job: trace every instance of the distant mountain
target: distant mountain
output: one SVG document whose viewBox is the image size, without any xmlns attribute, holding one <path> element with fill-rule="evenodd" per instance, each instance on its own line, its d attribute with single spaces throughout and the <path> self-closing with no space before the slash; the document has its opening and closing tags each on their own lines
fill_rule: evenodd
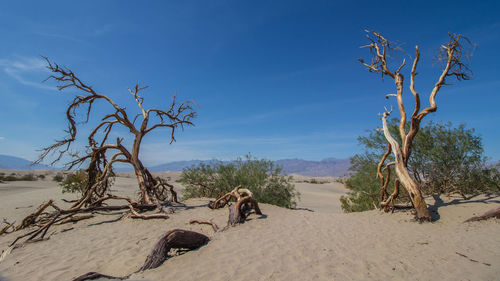
<svg viewBox="0 0 500 281">
<path fill-rule="evenodd" d="M 274 161 L 283 168 L 283 172 L 287 174 L 298 174 L 306 176 L 342 176 L 346 174 L 350 165 L 349 159 L 326 158 L 320 161 L 311 161 L 300 159 L 286 159 Z M 44 169 L 56 169 L 46 165 L 38 164 L 30 166 L 31 162 L 22 158 L 0 154 L 0 168 L 7 169 L 27 170 Z M 182 161 L 170 162 L 158 165 L 147 167 L 152 172 L 175 171 L 181 171 L 186 168 L 190 167 L 194 165 L 198 165 L 203 162 L 207 164 L 216 160 L 191 160 L 189 161 Z M 131 167 L 128 165 L 117 165 L 114 171 L 121 172 L 127 172 L 132 171 Z M 231 161 L 222 161 L 225 163 L 229 163 Z"/>
<path fill-rule="evenodd" d="M 319 161 L 311 161 L 299 159 L 284 159 L 275 161 L 278 165 L 282 166 L 283 170 L 286 174 L 298 174 L 306 176 L 342 176 L 346 174 L 350 165 L 349 159 L 344 159 L 329 158 Z M 192 160 L 190 161 L 183 161 L 171 162 L 150 167 L 149 170 L 153 172 L 170 171 L 181 171 L 185 168 L 191 167 L 193 165 L 198 165 L 201 163 L 209 163 L 214 160 L 203 161 L 199 160 Z M 227 163 L 231 161 L 223 161 Z"/>
<path fill-rule="evenodd" d="M 349 159 L 326 158 L 320 161 L 311 161 L 299 159 L 287 159 L 274 161 L 278 164 L 282 166 L 285 173 L 290 174 L 298 174 L 306 176 L 342 176 L 346 174 L 350 165 Z"/>
<path fill-rule="evenodd" d="M 32 162 L 23 158 L 0 154 L 0 168 L 2 169 L 23 170 L 29 170 L 50 169 L 55 169 L 53 167 L 41 164 L 36 164 L 32 166 L 31 165 Z"/>
</svg>

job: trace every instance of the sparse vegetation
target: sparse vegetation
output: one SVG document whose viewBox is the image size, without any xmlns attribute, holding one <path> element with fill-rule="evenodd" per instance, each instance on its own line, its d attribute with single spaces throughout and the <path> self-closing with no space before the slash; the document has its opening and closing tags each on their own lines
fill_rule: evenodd
<svg viewBox="0 0 500 281">
<path fill-rule="evenodd" d="M 59 174 L 57 174 L 51 179 L 54 181 L 58 182 L 62 182 L 64 178 L 63 175 Z"/>
<path fill-rule="evenodd" d="M 212 161 L 208 163 L 202 163 L 184 170 L 180 180 L 186 187 L 183 193 L 183 198 L 202 197 L 209 197 L 214 198 L 229 192 L 238 186 L 249 189 L 253 193 L 253 197 L 259 202 L 266 203 L 288 208 L 292 208 L 296 206 L 296 201 L 299 197 L 299 193 L 295 190 L 295 186 L 291 182 L 293 177 L 281 175 L 282 169 L 271 161 L 263 159 L 256 159 L 247 154 L 245 159 L 239 158 L 235 161 L 226 164 L 221 161 Z"/>
<path fill-rule="evenodd" d="M 5 174 L 3 172 L 0 176 L 0 181 L 35 181 L 38 179 L 35 175 L 31 173 L 23 175 L 17 175 L 14 173 L 9 174 L 11 175 L 5 176 Z"/>
<path fill-rule="evenodd" d="M 474 134 L 474 129 L 467 129 L 464 124 L 454 128 L 451 123 L 441 124 L 431 122 L 421 128 L 413 144 L 413 151 L 408 163 L 412 178 L 420 185 L 424 194 L 442 194 L 457 193 L 462 195 L 485 192 L 500 192 L 500 165 L 493 167 L 487 167 L 482 145 L 481 137 Z M 341 197 L 342 208 L 347 212 L 353 212 L 373 209 L 381 205 L 381 197 L 380 180 L 375 178 L 380 157 L 386 152 L 386 143 L 381 131 L 371 130 L 368 135 L 359 137 L 358 142 L 365 148 L 365 152 L 351 157 L 351 169 L 352 173 L 344 182 L 347 188 L 351 190 L 347 195 Z M 406 192 L 402 192 L 395 202 L 410 204 L 409 197 Z M 392 118 L 388 125 L 390 131 L 398 131 L 398 120 Z M 392 194 L 394 185 L 394 178 L 387 185 L 387 192 Z M 388 161 L 394 161 L 390 154 Z"/>
</svg>

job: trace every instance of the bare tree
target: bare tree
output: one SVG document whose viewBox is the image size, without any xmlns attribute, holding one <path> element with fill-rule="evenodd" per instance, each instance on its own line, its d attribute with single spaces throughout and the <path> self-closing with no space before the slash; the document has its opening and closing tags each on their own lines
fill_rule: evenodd
<svg viewBox="0 0 500 281">
<path fill-rule="evenodd" d="M 454 78 L 458 80 L 470 80 L 471 72 L 467 64 L 469 60 L 472 45 L 467 38 L 459 34 L 449 34 L 449 41 L 440 47 L 437 57 L 438 62 L 442 63 L 443 69 L 429 96 L 429 106 L 421 109 L 420 95 L 415 88 L 416 71 L 420 56 L 419 49 L 417 45 L 410 76 L 410 90 L 414 98 L 415 108 L 410 118 L 410 127 L 408 132 L 406 128 L 407 116 L 403 101 L 403 87 L 404 77 L 401 72 L 406 64 L 405 60 L 395 67 L 391 67 L 387 61 L 398 48 L 396 47 L 379 33 L 374 31 L 366 31 L 369 44 L 363 47 L 370 49 L 371 61 L 367 62 L 360 58 L 360 62 L 371 72 L 380 73 L 382 77 L 387 76 L 394 80 L 396 87 L 396 94 L 387 94 L 386 98 L 393 97 L 397 98 L 397 103 L 400 114 L 399 133 L 401 142 L 397 141 L 391 134 L 387 125 L 387 117 L 392 113 L 392 108 L 382 113 L 382 122 L 384 135 L 388 143 L 388 150 L 383 156 L 378 166 L 377 176 L 381 179 L 381 207 L 386 208 L 399 195 L 399 184 L 403 185 L 409 195 L 416 212 L 417 219 L 421 221 L 430 221 L 431 217 L 421 191 L 408 170 L 408 161 L 411 155 L 411 150 L 413 141 L 420 128 L 420 123 L 425 116 L 437 110 L 436 96 L 442 86 L 447 85 L 447 78 Z M 391 165 L 395 168 L 396 175 L 394 191 L 390 196 L 386 190 L 390 177 Z M 391 152 L 395 155 L 395 161 L 385 164 L 386 159 Z M 388 171 L 384 179 L 383 171 Z"/>
<path fill-rule="evenodd" d="M 193 110 L 193 105 L 190 101 L 177 104 L 175 94 L 172 101 L 165 109 L 147 108 L 143 107 L 143 98 L 139 93 L 147 88 L 137 85 L 132 89 L 127 90 L 138 106 L 138 112 L 133 118 L 129 117 L 130 111 L 119 105 L 107 95 L 99 93 L 90 86 L 78 78 L 70 69 L 60 66 L 44 57 L 52 74 L 46 79 L 53 79 L 59 83 L 58 88 L 60 90 L 73 87 L 79 90 L 80 94 L 76 95 L 66 110 L 66 117 L 68 124 L 67 137 L 43 149 L 41 154 L 36 163 L 43 161 L 48 155 L 57 155 L 51 164 L 60 161 L 65 154 L 73 157 L 72 161 L 65 165 L 68 170 L 88 162 L 88 185 L 81 199 L 72 206 L 73 210 L 89 205 L 105 195 L 109 185 L 108 179 L 112 173 L 113 164 L 120 162 L 132 165 L 138 182 L 141 204 L 155 204 L 159 206 L 159 202 L 165 199 L 164 193 L 172 190 L 172 186 L 161 180 L 155 179 L 139 159 L 139 155 L 143 138 L 155 129 L 164 128 L 170 129 L 170 144 L 175 140 L 174 134 L 177 128 L 183 129 L 187 125 L 193 125 L 192 120 L 196 114 Z M 92 107 L 96 101 L 101 101 L 110 106 L 110 113 L 103 116 L 88 136 L 88 144 L 84 154 L 71 153 L 70 149 L 77 139 L 78 124 L 87 123 L 92 112 Z M 121 136 L 112 141 L 109 134 L 117 127 L 122 127 L 129 131 L 133 138 L 132 147 L 126 147 Z M 81 107 L 85 108 L 83 117 L 78 114 Z M 106 160 L 110 155 L 110 161 Z M 165 186 L 171 187 L 166 190 Z"/>
</svg>

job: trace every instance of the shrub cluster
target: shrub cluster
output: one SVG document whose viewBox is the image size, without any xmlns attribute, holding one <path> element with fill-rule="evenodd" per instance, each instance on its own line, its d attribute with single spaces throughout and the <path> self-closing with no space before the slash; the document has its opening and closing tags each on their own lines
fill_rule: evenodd
<svg viewBox="0 0 500 281">
<path fill-rule="evenodd" d="M 35 181 L 38 179 L 35 175 L 31 173 L 23 175 L 17 175 L 14 173 L 9 174 L 11 175 L 5 175 L 4 173 L 0 173 L 0 181 Z"/>
<path fill-rule="evenodd" d="M 263 159 L 256 159 L 247 154 L 246 159 L 238 158 L 237 160 L 227 163 L 220 161 L 212 161 L 188 168 L 184 170 L 179 181 L 186 187 L 183 193 L 183 198 L 202 197 L 208 197 L 212 198 L 216 197 L 221 193 L 229 192 L 237 186 L 249 189 L 253 194 L 254 198 L 259 202 L 266 203 L 288 208 L 292 208 L 296 206 L 296 201 L 299 197 L 299 193 L 295 190 L 295 186 L 291 182 L 293 177 L 282 175 L 281 167 L 277 166 L 271 161 Z"/>
<path fill-rule="evenodd" d="M 83 170 L 79 170 L 77 171 L 72 173 L 68 173 L 64 179 L 58 183 L 61 187 L 63 193 L 78 193 L 83 194 L 86 188 L 88 183 L 88 179 L 87 172 Z"/>
</svg>

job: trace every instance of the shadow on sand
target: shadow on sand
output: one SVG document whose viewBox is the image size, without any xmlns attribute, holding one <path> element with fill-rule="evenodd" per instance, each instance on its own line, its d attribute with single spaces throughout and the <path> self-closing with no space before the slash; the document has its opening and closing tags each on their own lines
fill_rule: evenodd
<svg viewBox="0 0 500 281">
<path fill-rule="evenodd" d="M 444 207 L 451 205 L 456 205 L 474 203 L 484 203 L 488 204 L 491 203 L 495 203 L 500 204 L 500 194 L 488 193 L 483 195 L 485 197 L 476 198 L 484 194 L 477 195 L 473 195 L 464 200 L 463 198 L 457 198 L 452 200 L 448 202 L 444 202 L 441 197 L 446 195 L 433 194 L 432 196 L 434 200 L 434 203 L 429 205 L 428 208 L 432 218 L 432 221 L 437 221 L 440 219 L 440 215 L 438 211 L 439 208 Z"/>
</svg>

